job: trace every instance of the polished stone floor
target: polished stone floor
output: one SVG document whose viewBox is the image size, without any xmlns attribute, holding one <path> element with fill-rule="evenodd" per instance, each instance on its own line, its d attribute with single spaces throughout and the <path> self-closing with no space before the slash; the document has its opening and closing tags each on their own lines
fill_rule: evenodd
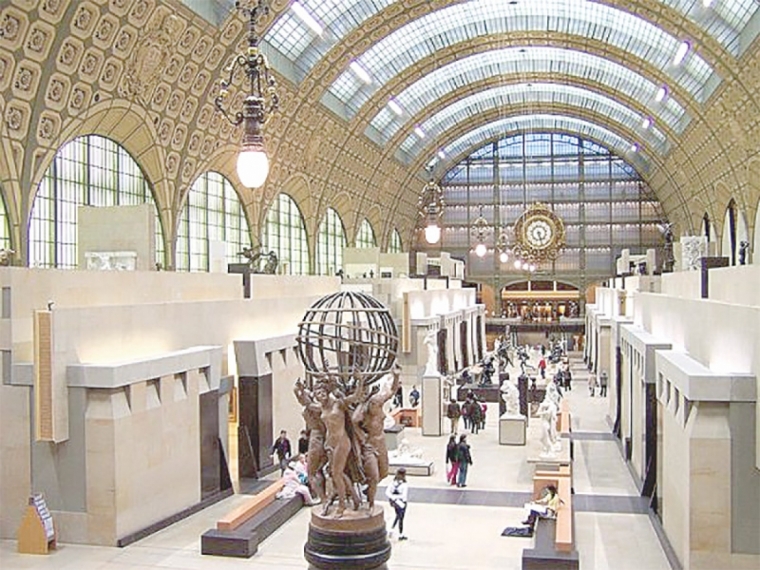
<svg viewBox="0 0 760 570">
<path fill-rule="evenodd" d="M 424 456 L 436 462 L 436 475 L 410 478 L 410 504 L 406 519 L 407 542 L 393 541 L 393 554 L 388 567 L 392 570 L 498 569 L 503 570 L 519 569 L 522 549 L 532 545 L 532 538 L 501 538 L 504 527 L 518 524 L 524 514 L 521 507 L 532 487 L 532 468 L 526 463 L 527 447 L 499 446 L 496 404 L 490 404 L 485 431 L 469 436 L 474 460 L 465 489 L 452 488 L 445 483 L 443 459 L 447 436 L 423 437 L 418 429 L 408 429 L 404 432 L 411 446 L 423 449 Z M 669 565 L 646 512 L 646 504 L 640 498 L 609 429 L 606 398 L 589 398 L 584 370 L 578 360 L 574 359 L 574 389 L 566 394 L 571 404 L 574 439 L 575 535 L 583 569 L 648 570 L 670 570 Z M 16 554 L 14 541 L 0 541 L 0 569 L 52 568 L 77 570 L 239 568 L 306 569 L 302 551 L 307 532 L 309 511 L 305 509 L 259 546 L 259 552 L 249 560 L 200 556 L 200 534 L 213 525 L 216 518 L 246 498 L 237 495 L 124 549 L 63 544 L 55 554 L 45 557 Z"/>
</svg>

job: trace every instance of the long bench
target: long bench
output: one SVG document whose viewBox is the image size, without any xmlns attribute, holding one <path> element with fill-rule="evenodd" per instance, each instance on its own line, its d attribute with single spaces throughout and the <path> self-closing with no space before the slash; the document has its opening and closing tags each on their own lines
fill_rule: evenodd
<svg viewBox="0 0 760 570">
<path fill-rule="evenodd" d="M 290 499 L 276 499 L 276 495 L 283 487 L 283 481 L 279 480 L 226 514 L 217 521 L 216 527 L 208 530 L 201 536 L 201 554 L 247 558 L 255 555 L 259 544 L 299 511 L 303 504 L 303 499 L 299 494 Z"/>
<path fill-rule="evenodd" d="M 534 476 L 534 498 L 540 498 L 540 493 L 548 484 L 556 485 L 561 503 L 556 513 L 556 517 L 552 519 L 539 518 L 536 522 L 534 549 L 523 549 L 522 564 L 523 570 L 544 569 L 551 568 L 577 570 L 579 566 L 579 557 L 577 552 L 574 548 L 574 515 L 572 501 L 572 469 L 570 465 L 562 465 L 555 471 L 537 471 Z"/>
</svg>

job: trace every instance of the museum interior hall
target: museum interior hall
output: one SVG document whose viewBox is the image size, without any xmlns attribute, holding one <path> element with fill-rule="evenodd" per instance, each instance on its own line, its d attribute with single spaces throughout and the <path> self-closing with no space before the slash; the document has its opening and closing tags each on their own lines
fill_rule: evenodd
<svg viewBox="0 0 760 570">
<path fill-rule="evenodd" d="M 0 0 L 0 569 L 260 568 L 334 570 L 470 570 L 475 569 L 750 570 L 760 565 L 760 0 Z"/>
</svg>

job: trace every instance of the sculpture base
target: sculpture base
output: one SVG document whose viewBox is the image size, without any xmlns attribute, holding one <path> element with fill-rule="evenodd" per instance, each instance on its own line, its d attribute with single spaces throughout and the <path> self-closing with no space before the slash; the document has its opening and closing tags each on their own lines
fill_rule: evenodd
<svg viewBox="0 0 760 570">
<path fill-rule="evenodd" d="M 526 444 L 526 425 L 527 421 L 524 415 L 508 415 L 506 413 L 500 417 L 499 424 L 499 445 L 519 445 L 521 446 Z"/>
<path fill-rule="evenodd" d="M 402 434 L 404 430 L 404 425 L 397 424 L 389 428 L 384 429 L 384 436 L 387 450 L 392 451 L 397 449 L 400 443 L 402 438 Z"/>
<path fill-rule="evenodd" d="M 325 570 L 385 570 L 391 553 L 391 546 L 388 540 L 383 508 L 377 504 L 370 513 L 364 507 L 358 511 L 347 509 L 341 518 L 333 518 L 321 515 L 321 507 L 313 508 L 307 542 L 304 548 L 304 554 L 310 569 Z"/>
</svg>

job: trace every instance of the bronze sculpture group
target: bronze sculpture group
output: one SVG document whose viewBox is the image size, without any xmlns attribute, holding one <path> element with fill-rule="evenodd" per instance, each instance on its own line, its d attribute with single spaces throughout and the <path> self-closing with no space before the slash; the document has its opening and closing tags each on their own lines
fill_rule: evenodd
<svg viewBox="0 0 760 570">
<path fill-rule="evenodd" d="M 360 493 L 365 492 L 370 513 L 372 512 L 377 485 L 388 473 L 388 455 L 384 432 L 384 405 L 398 390 L 400 379 L 400 369 L 395 367 L 390 381 L 366 384 L 361 374 L 342 374 L 335 371 L 311 374 L 311 387 L 307 387 L 299 378 L 294 388 L 297 400 L 304 407 L 303 414 L 309 434 L 308 473 L 311 490 L 323 502 L 322 515 L 338 518 L 344 515 L 348 497 L 352 500 L 354 510 L 359 510 L 363 501 Z M 337 499 L 337 509 L 329 511 Z"/>
</svg>

